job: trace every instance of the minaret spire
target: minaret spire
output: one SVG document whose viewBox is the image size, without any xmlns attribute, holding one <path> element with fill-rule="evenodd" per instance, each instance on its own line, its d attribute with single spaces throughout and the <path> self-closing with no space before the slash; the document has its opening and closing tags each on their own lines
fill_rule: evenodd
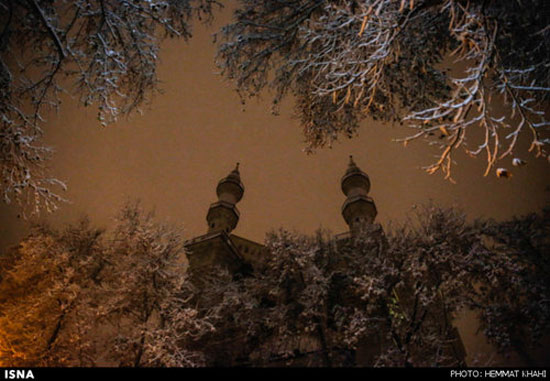
<svg viewBox="0 0 550 381">
<path fill-rule="evenodd" d="M 244 187 L 240 179 L 239 166 L 239 162 L 237 162 L 234 170 L 230 172 L 228 176 L 220 180 L 217 186 L 216 191 L 218 197 L 218 201 L 211 204 L 207 214 L 208 232 L 221 231 L 228 233 L 235 229 L 239 219 L 240 215 L 236 205 L 241 199 L 244 193 Z"/>
<path fill-rule="evenodd" d="M 348 167 L 344 175 L 341 180 L 341 187 L 343 192 L 347 197 L 342 207 L 342 214 L 353 235 L 367 224 L 372 224 L 375 218 L 377 213 L 374 201 L 368 195 L 370 188 L 370 179 L 356 164 L 350 154 Z"/>
</svg>

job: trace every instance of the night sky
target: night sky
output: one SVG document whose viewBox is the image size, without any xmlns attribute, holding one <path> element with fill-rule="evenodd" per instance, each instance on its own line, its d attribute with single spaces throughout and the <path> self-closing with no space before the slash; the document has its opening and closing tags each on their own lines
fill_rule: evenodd
<svg viewBox="0 0 550 381">
<path fill-rule="evenodd" d="M 431 201 L 444 206 L 456 206 L 464 210 L 470 219 L 479 217 L 501 219 L 536 211 L 550 204 L 550 168 L 547 162 L 526 152 L 529 136 L 522 143 L 522 157 L 529 165 L 513 171 L 512 179 L 497 179 L 493 172 L 484 178 L 485 162 L 483 158 L 473 160 L 459 152 L 453 174 L 456 184 L 446 181 L 441 174 L 428 175 L 421 167 L 432 163 L 438 152 L 419 141 L 411 143 L 406 147 L 391 140 L 411 133 L 406 127 L 369 121 L 363 123 L 358 136 L 351 140 L 344 138 L 330 149 L 319 150 L 311 156 L 302 151 L 305 146 L 298 120 L 293 118 L 291 100 L 284 102 L 279 117 L 270 113 L 270 95 L 265 93 L 260 101 L 252 100 L 243 108 L 231 84 L 220 77 L 214 64 L 215 49 L 211 35 L 230 19 L 229 9 L 217 14 L 213 25 L 195 24 L 193 37 L 188 43 L 174 39 L 163 44 L 159 72 L 163 94 L 156 95 L 144 113 L 105 128 L 100 127 L 95 110 L 78 106 L 76 100 L 67 97 L 59 113 L 49 115 L 45 139 L 56 151 L 49 172 L 67 183 L 69 188 L 64 195 L 72 202 L 61 205 L 60 210 L 43 218 L 55 227 L 73 222 L 86 213 L 95 225 L 108 227 L 111 219 L 126 200 L 140 199 L 146 209 L 155 208 L 158 221 L 183 226 L 186 239 L 205 233 L 207 228 L 205 219 L 209 204 L 217 200 L 215 189 L 218 181 L 229 173 L 238 161 L 245 190 L 244 197 L 238 206 L 242 216 L 234 234 L 261 242 L 268 231 L 281 227 L 309 234 L 322 227 L 338 233 L 348 230 L 339 210 L 345 198 L 340 189 L 340 179 L 345 172 L 350 154 L 371 179 L 371 193 L 378 210 L 377 221 L 386 226 L 389 221 L 404 221 L 415 205 Z M 0 247 L 14 244 L 27 233 L 30 221 L 17 219 L 18 207 L 1 205 Z M 510 159 L 500 165 L 512 169 Z"/>
</svg>

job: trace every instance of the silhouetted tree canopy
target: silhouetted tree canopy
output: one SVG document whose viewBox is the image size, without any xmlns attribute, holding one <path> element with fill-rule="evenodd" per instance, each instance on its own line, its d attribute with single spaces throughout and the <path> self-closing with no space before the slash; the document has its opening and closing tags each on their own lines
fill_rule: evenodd
<svg viewBox="0 0 550 381">
<path fill-rule="evenodd" d="M 207 363 L 213 365 L 283 366 L 287 365 L 310 366 L 461 366 L 463 358 L 461 344 L 456 341 L 455 319 L 460 312 L 472 310 L 477 314 L 482 332 L 501 354 L 519 353 L 527 365 L 537 365 L 532 353 L 543 350 L 540 339 L 549 333 L 550 321 L 548 249 L 550 244 L 550 215 L 548 211 L 501 223 L 491 221 L 468 223 L 460 212 L 430 206 L 424 208 L 405 225 L 384 233 L 374 224 L 352 240 L 338 240 L 324 233 L 310 237 L 282 230 L 271 234 L 266 243 L 268 254 L 251 275 L 237 278 L 216 268 L 196 277 L 204 282 L 187 296 L 185 306 L 197 306 L 198 312 L 216 328 L 196 340 L 195 346 L 205 352 Z"/>
<path fill-rule="evenodd" d="M 10 252 L 0 257 L 0 366 L 172 366 L 347 366 L 362 365 L 391 366 L 458 366 L 463 359 L 453 322 L 462 310 L 476 311 L 482 331 L 501 353 L 519 353 L 527 365 L 540 365 L 534 356 L 550 329 L 550 270 L 548 258 L 550 239 L 549 211 L 503 222 L 483 221 L 468 223 L 459 212 L 428 205 L 406 224 L 383 231 L 377 224 L 368 227 L 352 240 L 322 232 L 310 237 L 281 230 L 268 235 L 265 254 L 249 274 L 233 274 L 220 267 L 185 272 L 181 238 L 175 229 L 160 224 L 136 205 L 128 205 L 119 213 L 114 230 L 94 229 L 87 220 L 60 231 L 40 226 Z"/>
<path fill-rule="evenodd" d="M 309 149 L 328 146 L 340 136 L 354 137 L 362 120 L 368 118 L 404 122 L 414 130 L 403 142 L 421 138 L 440 148 L 441 154 L 437 161 L 425 169 L 430 173 L 440 170 L 450 179 L 453 152 L 460 148 L 472 156 L 484 155 L 487 160 L 486 175 L 504 158 L 515 158 L 514 166 L 525 153 L 518 150 L 519 135 L 530 135 L 530 151 L 537 156 L 548 157 L 549 123 L 546 112 L 550 95 L 550 30 L 548 2 L 544 0 L 512 1 L 486 0 L 355 0 L 347 1 L 315 0 L 265 1 L 241 0 L 235 13 L 235 21 L 222 29 L 218 63 L 226 77 L 232 79 L 243 99 L 258 96 L 265 87 L 273 91 L 275 108 L 284 97 L 292 97 Z M 496 175 L 506 176 L 503 167 Z"/>
<path fill-rule="evenodd" d="M 164 303 L 175 296 L 183 279 L 184 270 L 181 261 L 183 242 L 177 230 L 155 222 L 151 213 L 146 213 L 136 204 L 128 204 L 118 213 L 114 229 L 108 232 L 93 227 L 86 219 L 61 231 L 40 225 L 9 254 L 0 256 L 3 260 L 0 265 L 0 366 L 144 366 L 156 361 L 155 345 L 167 345 L 166 339 L 161 343 L 155 340 L 162 328 L 159 312 Z M 200 356 L 177 348 L 169 355 L 178 359 L 179 366 L 199 364 Z M 192 310 L 186 309 L 188 327 L 201 322 L 194 322 Z M 165 364 L 172 364 L 166 355 Z"/>
</svg>

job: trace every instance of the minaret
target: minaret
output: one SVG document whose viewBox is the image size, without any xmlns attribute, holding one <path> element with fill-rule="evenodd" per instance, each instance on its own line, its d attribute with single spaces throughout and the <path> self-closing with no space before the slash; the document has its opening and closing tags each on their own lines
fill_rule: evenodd
<svg viewBox="0 0 550 381">
<path fill-rule="evenodd" d="M 350 154 L 350 160 L 347 171 L 341 180 L 341 187 L 343 192 L 347 197 L 342 207 L 342 214 L 350 229 L 352 235 L 356 233 L 368 224 L 372 224 L 377 214 L 375 204 L 372 198 L 368 197 L 368 193 L 370 189 L 370 180 L 366 173 L 360 170 L 355 163 L 352 156 Z"/>
<path fill-rule="evenodd" d="M 241 200 L 244 192 L 244 187 L 240 179 L 239 168 L 239 163 L 237 163 L 235 169 L 226 177 L 221 180 L 218 184 L 216 190 L 218 201 L 211 204 L 206 217 L 208 224 L 208 232 L 221 231 L 228 233 L 235 229 L 239 219 L 240 214 L 235 204 Z"/>
</svg>

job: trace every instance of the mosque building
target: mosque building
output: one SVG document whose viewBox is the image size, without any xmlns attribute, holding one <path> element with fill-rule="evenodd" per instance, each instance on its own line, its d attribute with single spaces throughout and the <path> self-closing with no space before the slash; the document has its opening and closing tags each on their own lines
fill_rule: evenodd
<svg viewBox="0 0 550 381">
<path fill-rule="evenodd" d="M 206 218 L 208 228 L 206 234 L 194 238 L 185 242 L 190 269 L 198 270 L 204 266 L 220 265 L 227 268 L 231 271 L 250 271 L 261 256 L 266 254 L 263 245 L 232 233 L 239 221 L 240 213 L 236 205 L 242 198 L 245 189 L 240 177 L 239 162 L 235 168 L 225 177 L 220 180 L 216 188 L 218 200 L 210 205 Z M 361 170 L 350 155 L 348 167 L 341 181 L 341 188 L 346 198 L 342 206 L 342 215 L 349 227 L 349 231 L 338 235 L 339 239 L 349 237 L 361 230 L 365 225 L 373 224 L 377 213 L 376 207 L 372 198 L 368 196 L 370 189 L 370 180 L 367 174 Z"/>
<path fill-rule="evenodd" d="M 207 232 L 203 235 L 191 239 L 185 242 L 186 251 L 192 281 L 200 286 L 202 270 L 207 270 L 213 266 L 219 266 L 226 269 L 232 273 L 241 275 L 252 274 L 262 257 L 270 254 L 265 246 L 261 244 L 232 233 L 239 221 L 240 213 L 236 205 L 242 199 L 245 189 L 240 177 L 239 162 L 236 167 L 225 177 L 218 182 L 216 189 L 218 200 L 211 204 L 206 215 L 207 227 Z M 336 243 L 343 245 L 364 229 L 368 229 L 369 234 L 379 234 L 381 241 L 385 242 L 384 233 L 382 227 L 374 222 L 377 214 L 377 210 L 373 199 L 368 196 L 371 185 L 368 175 L 360 169 L 350 155 L 348 167 L 341 179 L 341 189 L 346 197 L 341 208 L 342 215 L 349 228 L 347 232 L 341 233 L 334 237 Z M 361 358 L 360 364 L 370 366 L 379 346 L 384 339 L 382 334 L 377 338 L 371 338 L 355 351 L 356 362 Z M 465 357 L 464 347 L 458 331 L 454 329 L 456 339 L 449 350 L 463 362 Z M 302 338 L 297 338 L 296 343 L 288 343 L 297 347 L 301 347 Z M 307 345 L 313 348 L 317 345 L 314 341 L 309 340 Z M 273 363 L 275 366 L 284 364 Z"/>
</svg>

